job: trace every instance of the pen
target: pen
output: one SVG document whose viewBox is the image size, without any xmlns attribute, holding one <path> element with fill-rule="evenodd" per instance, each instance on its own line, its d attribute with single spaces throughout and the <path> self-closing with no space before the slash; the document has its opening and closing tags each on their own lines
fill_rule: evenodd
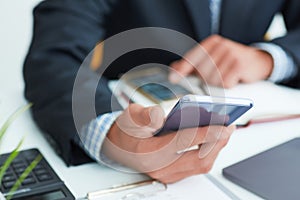
<svg viewBox="0 0 300 200">
<path fill-rule="evenodd" d="M 275 117 L 270 117 L 258 119 L 253 119 L 249 120 L 246 124 L 240 124 L 242 125 L 236 124 L 237 128 L 245 128 L 253 124 L 257 124 L 264 123 L 280 121 L 294 119 L 300 118 L 300 114 L 293 114 L 289 115 L 283 115 Z"/>
<path fill-rule="evenodd" d="M 87 199 L 91 200 L 96 199 L 102 196 L 107 194 L 111 194 L 119 192 L 136 188 L 144 186 L 154 185 L 153 186 L 159 185 L 163 187 L 162 188 L 164 191 L 167 187 L 166 185 L 162 183 L 152 179 L 153 180 L 146 180 L 134 183 L 118 186 L 93 192 L 89 192 L 87 195 Z"/>
</svg>

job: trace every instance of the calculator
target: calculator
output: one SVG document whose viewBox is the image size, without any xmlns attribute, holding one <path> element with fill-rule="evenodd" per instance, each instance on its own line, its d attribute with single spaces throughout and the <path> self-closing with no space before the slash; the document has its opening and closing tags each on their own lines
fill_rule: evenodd
<svg viewBox="0 0 300 200">
<path fill-rule="evenodd" d="M 15 191 L 13 195 L 12 200 L 71 200 L 75 199 L 71 192 L 68 189 L 63 182 L 54 171 L 44 157 L 43 157 L 33 170 L 24 180 L 19 188 Z M 8 193 L 19 177 L 36 157 L 37 155 L 41 154 L 38 149 L 29 149 L 20 151 L 19 155 L 14 159 L 10 166 L 6 171 L 2 179 L 0 189 L 4 196 L 8 196 Z M 0 166 L 2 166 L 9 155 L 8 153 L 1 155 L 0 160 Z"/>
<path fill-rule="evenodd" d="M 178 99 L 183 96 L 192 93 L 191 91 L 179 84 L 174 84 L 168 81 L 168 76 L 169 72 L 165 69 L 157 66 L 158 67 L 153 67 L 140 69 L 136 69 L 129 72 L 124 76 L 125 83 L 129 85 L 136 90 L 156 103 L 160 103 L 164 101 Z"/>
</svg>

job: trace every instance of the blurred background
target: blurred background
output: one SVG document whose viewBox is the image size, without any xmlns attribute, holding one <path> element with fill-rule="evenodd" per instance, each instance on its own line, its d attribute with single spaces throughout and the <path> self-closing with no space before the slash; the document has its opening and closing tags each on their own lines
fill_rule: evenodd
<svg viewBox="0 0 300 200">
<path fill-rule="evenodd" d="M 0 22 L 1 26 L 0 33 L 0 79 L 0 109 L 7 107 L 8 103 L 7 101 L 15 106 L 21 106 L 22 103 L 25 104 L 25 100 L 23 96 L 24 84 L 22 74 L 22 68 L 23 62 L 31 41 L 33 24 L 32 13 L 33 8 L 42 0 L 0 0 Z M 269 37 L 277 37 L 285 33 L 281 16 L 276 16 L 274 21 L 269 30 Z"/>
<path fill-rule="evenodd" d="M 0 0 L 0 26 L 1 24 L 0 33 L 0 97 L 1 102 L 1 95 L 10 96 L 17 98 L 22 98 L 24 85 L 22 75 L 22 68 L 23 62 L 31 40 L 33 23 L 32 16 L 32 8 L 42 0 Z M 11 99 L 12 101 L 15 99 Z"/>
<path fill-rule="evenodd" d="M 22 68 L 23 62 L 31 41 L 33 20 L 32 19 L 32 8 L 42 0 L 0 0 L 0 26 L 1 24 L 0 33 L 0 128 L 9 115 L 10 115 L 18 108 L 25 105 L 26 101 L 23 94 L 24 89 L 24 85 L 22 73 Z M 9 128 L 0 145 L 0 153 L 1 153 L 13 150 L 21 139 L 22 137 L 26 136 L 23 146 L 23 148 L 30 147 L 28 136 L 33 133 L 38 132 L 35 124 L 30 119 L 31 117 L 28 111 L 17 118 Z M 39 135 L 33 135 L 38 140 L 43 141 Z M 47 145 L 46 142 L 40 142 L 44 145 Z M 10 140 L 6 140 L 9 138 L 13 138 Z"/>
</svg>

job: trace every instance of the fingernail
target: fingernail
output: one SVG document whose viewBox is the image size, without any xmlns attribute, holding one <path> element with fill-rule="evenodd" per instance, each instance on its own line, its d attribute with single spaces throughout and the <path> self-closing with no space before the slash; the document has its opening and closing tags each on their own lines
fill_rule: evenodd
<svg viewBox="0 0 300 200">
<path fill-rule="evenodd" d="M 174 72 L 170 72 L 169 77 L 168 77 L 170 82 L 173 83 L 178 83 L 181 79 L 180 75 L 178 73 Z"/>
<path fill-rule="evenodd" d="M 158 106 L 153 106 L 155 107 L 151 108 L 150 112 L 149 115 L 150 113 L 151 122 L 150 126 L 155 129 L 157 129 L 161 127 L 163 123 L 164 115 L 164 111 Z"/>
</svg>

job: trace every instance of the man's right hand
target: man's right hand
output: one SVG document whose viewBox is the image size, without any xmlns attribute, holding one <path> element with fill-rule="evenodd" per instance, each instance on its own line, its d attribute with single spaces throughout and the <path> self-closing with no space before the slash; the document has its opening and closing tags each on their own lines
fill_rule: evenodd
<svg viewBox="0 0 300 200">
<path fill-rule="evenodd" d="M 153 138 L 153 134 L 163 125 L 164 119 L 164 112 L 160 107 L 156 106 L 146 108 L 137 104 L 131 104 L 117 119 L 112 126 L 102 147 L 102 152 L 108 157 L 126 166 L 147 174 L 153 178 L 165 183 L 170 183 L 175 182 L 192 175 L 206 173 L 211 169 L 216 158 L 220 151 L 227 143 L 231 134 L 235 130 L 234 126 L 227 127 L 221 126 L 209 126 L 198 128 L 191 128 L 180 130 L 176 132 Z M 199 150 L 194 150 L 178 154 L 177 152 L 195 145 L 206 147 Z M 202 152 L 198 152 L 203 150 L 208 152 Z M 206 156 L 199 156 L 200 154 Z"/>
</svg>

